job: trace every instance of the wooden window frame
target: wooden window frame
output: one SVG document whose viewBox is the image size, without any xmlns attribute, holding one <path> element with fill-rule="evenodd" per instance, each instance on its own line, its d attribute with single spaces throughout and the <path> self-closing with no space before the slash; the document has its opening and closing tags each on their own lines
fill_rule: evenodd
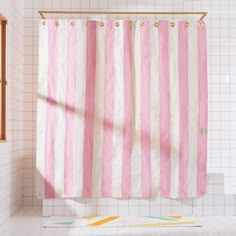
<svg viewBox="0 0 236 236">
<path fill-rule="evenodd" d="M 2 142 L 6 141 L 6 91 L 7 81 L 6 77 L 7 49 L 7 21 L 5 17 L 0 13 L 1 29 L 1 74 L 0 79 L 1 87 L 0 85 L 1 93 L 1 108 L 0 112 L 1 118 L 1 125 L 0 123 L 1 129 L 1 133 L 0 142 Z"/>
</svg>

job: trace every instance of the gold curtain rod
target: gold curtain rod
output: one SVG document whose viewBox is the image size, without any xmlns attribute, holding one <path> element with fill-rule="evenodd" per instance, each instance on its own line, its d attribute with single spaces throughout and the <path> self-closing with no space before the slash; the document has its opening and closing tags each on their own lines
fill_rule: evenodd
<svg viewBox="0 0 236 236">
<path fill-rule="evenodd" d="M 205 19 L 203 18 L 209 13 L 207 12 L 116 12 L 98 11 L 56 11 L 46 10 L 42 10 L 38 12 L 43 20 L 47 18 L 43 15 L 46 14 L 90 14 L 97 15 L 104 14 L 111 15 L 109 14 L 115 15 L 119 15 L 123 14 L 128 15 L 166 15 L 202 15 L 200 19 L 201 20 Z"/>
</svg>

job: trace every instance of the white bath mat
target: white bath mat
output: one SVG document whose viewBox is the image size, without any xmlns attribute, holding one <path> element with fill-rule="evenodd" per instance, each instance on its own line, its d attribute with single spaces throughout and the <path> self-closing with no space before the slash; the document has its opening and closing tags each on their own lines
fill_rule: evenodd
<svg viewBox="0 0 236 236">
<path fill-rule="evenodd" d="M 140 217 L 134 216 L 85 216 L 80 218 L 78 217 L 50 217 L 48 221 L 41 226 L 51 228 L 64 227 L 121 227 L 176 227 L 197 227 L 202 226 L 193 217 L 173 216 L 167 216 L 163 217 L 159 216 L 144 216 Z"/>
</svg>

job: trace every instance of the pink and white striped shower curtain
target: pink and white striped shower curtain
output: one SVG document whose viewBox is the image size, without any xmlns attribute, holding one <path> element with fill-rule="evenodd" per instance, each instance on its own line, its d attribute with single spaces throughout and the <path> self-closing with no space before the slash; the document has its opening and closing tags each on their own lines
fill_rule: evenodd
<svg viewBox="0 0 236 236">
<path fill-rule="evenodd" d="M 194 197 L 203 195 L 206 191 L 207 129 L 207 75 L 206 30 L 204 22 L 192 21 L 188 23 L 184 21 L 171 22 L 164 20 L 158 22 L 154 20 L 136 21 L 120 20 L 116 21 L 108 20 L 103 22 L 79 20 L 49 20 L 40 22 L 38 99 L 37 118 L 37 196 L 41 198 L 102 197 L 133 197 L 154 198 L 159 194 L 163 197 Z"/>
</svg>

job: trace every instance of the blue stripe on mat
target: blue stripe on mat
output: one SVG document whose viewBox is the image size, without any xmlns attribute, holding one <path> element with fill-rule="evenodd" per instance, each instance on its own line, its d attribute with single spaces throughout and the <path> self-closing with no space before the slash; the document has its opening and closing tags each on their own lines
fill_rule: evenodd
<svg viewBox="0 0 236 236">
<path fill-rule="evenodd" d="M 154 216 L 144 216 L 147 218 L 157 219 L 169 221 L 176 221 L 176 219 L 169 218 Z"/>
</svg>

